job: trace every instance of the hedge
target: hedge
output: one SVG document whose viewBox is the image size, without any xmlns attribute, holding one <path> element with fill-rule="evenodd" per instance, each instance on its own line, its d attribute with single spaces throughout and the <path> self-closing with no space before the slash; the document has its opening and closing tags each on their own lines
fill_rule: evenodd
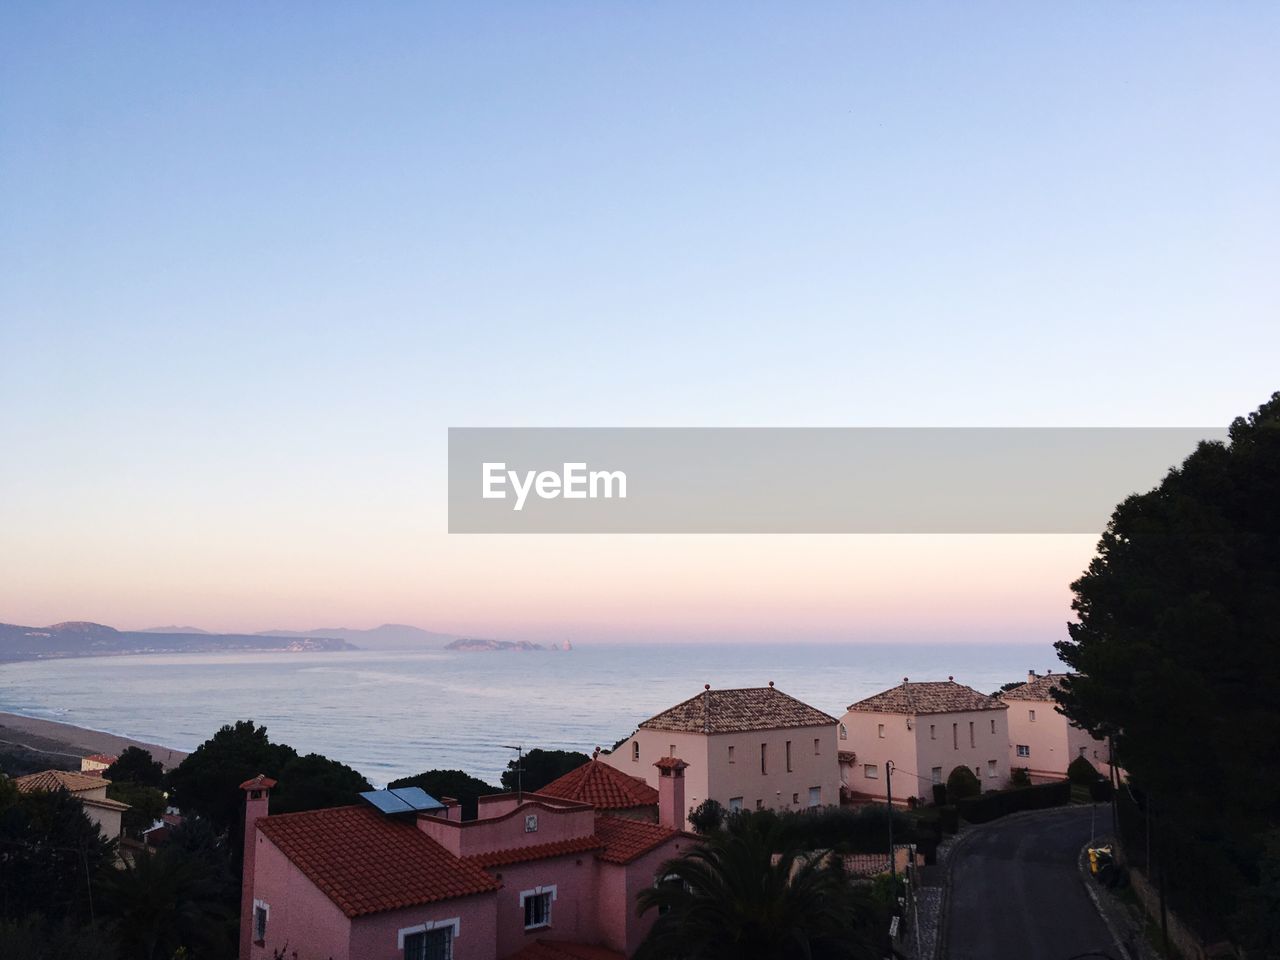
<svg viewBox="0 0 1280 960">
<path fill-rule="evenodd" d="M 961 817 L 971 823 L 985 823 L 1018 811 L 1044 809 L 1068 804 L 1071 800 L 1071 781 L 1064 780 L 1035 786 L 990 792 L 960 801 L 957 805 Z"/>
</svg>

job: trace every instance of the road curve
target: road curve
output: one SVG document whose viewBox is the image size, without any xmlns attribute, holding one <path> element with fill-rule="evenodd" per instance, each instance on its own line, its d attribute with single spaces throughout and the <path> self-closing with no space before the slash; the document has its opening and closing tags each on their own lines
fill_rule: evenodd
<svg viewBox="0 0 1280 960">
<path fill-rule="evenodd" d="M 1076 863 L 1081 847 L 1091 839 L 1091 808 L 1071 807 L 993 822 L 972 832 L 953 855 L 945 956 L 949 960 L 1064 960 L 1091 952 L 1119 960 L 1123 957 L 1085 890 Z M 1096 809 L 1099 832 L 1110 830 L 1109 807 L 1100 806 Z"/>
</svg>

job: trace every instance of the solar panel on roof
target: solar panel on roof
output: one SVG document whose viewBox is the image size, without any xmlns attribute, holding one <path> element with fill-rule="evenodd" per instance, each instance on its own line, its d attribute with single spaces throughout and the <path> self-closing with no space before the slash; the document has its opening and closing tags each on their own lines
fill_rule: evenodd
<svg viewBox="0 0 1280 960">
<path fill-rule="evenodd" d="M 416 811 L 423 811 L 439 809 L 443 809 L 444 805 L 420 788 L 416 787 L 397 787 L 388 791 L 411 806 Z"/>
<path fill-rule="evenodd" d="M 381 812 L 388 815 L 412 812 L 416 809 L 407 802 L 388 790 L 376 790 L 361 793 L 360 797 L 372 805 Z"/>
</svg>

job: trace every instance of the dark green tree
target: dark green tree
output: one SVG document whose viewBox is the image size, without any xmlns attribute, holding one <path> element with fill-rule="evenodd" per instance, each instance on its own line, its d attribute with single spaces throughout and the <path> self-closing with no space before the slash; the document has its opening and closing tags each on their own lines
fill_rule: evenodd
<svg viewBox="0 0 1280 960">
<path fill-rule="evenodd" d="M 662 882 L 639 893 L 641 912 L 658 911 L 654 926 L 634 957 L 638 960 L 787 960 L 802 957 L 812 960 L 871 960 L 883 954 L 873 947 L 876 916 L 867 891 L 859 891 L 843 871 L 840 860 L 821 853 L 806 854 L 793 847 L 777 848 L 778 831 L 752 817 L 733 817 L 725 830 L 717 831 L 690 852 L 662 866 Z"/>
<path fill-rule="evenodd" d="M 105 872 L 100 885 L 102 911 L 113 920 L 113 937 L 121 955 L 139 960 L 169 960 L 183 950 L 194 960 L 217 957 L 226 944 L 222 932 L 226 925 L 225 904 L 217 879 L 201 859 L 188 855 L 181 847 L 169 845 L 157 852 L 141 851 L 118 868 Z"/>
<path fill-rule="evenodd" d="M 1231 423 L 1228 442 L 1203 443 L 1153 491 L 1129 497 L 1115 509 L 1089 568 L 1072 586 L 1077 621 L 1068 625 L 1069 638 L 1056 644 L 1060 657 L 1081 675 L 1068 680 L 1058 697 L 1067 716 L 1095 734 L 1114 737 L 1118 765 L 1127 770 L 1133 787 L 1149 797 L 1154 850 L 1164 851 L 1165 886 L 1172 906 L 1209 925 L 1235 913 L 1243 893 L 1257 881 L 1262 834 L 1276 823 L 1276 797 L 1280 795 L 1280 766 L 1262 760 L 1280 739 L 1280 459 L 1280 396 L 1279 392 L 1253 414 Z M 1187 770 L 1188 757 L 1196 757 L 1194 775 Z"/>
<path fill-rule="evenodd" d="M 143 832 L 152 826 L 166 810 L 167 802 L 164 793 L 157 788 L 127 781 L 111 782 L 107 789 L 107 797 L 129 805 L 130 809 L 122 814 L 122 826 L 126 835 L 133 839 L 141 839 Z"/>
<path fill-rule="evenodd" d="M 367 780 L 351 767 L 315 753 L 291 758 L 276 775 L 280 784 L 271 796 L 271 809 L 273 813 L 284 813 L 360 803 L 358 794 L 372 789 Z"/>
<path fill-rule="evenodd" d="M 695 832 L 701 835 L 705 835 L 715 832 L 723 826 L 727 813 L 726 809 L 716 799 L 708 798 L 692 810 L 689 815 L 689 820 Z"/>
<path fill-rule="evenodd" d="M 114 844 L 102 838 L 98 827 L 86 815 L 81 801 L 65 790 L 19 794 L 9 783 L 0 780 L 0 917 L 17 921 L 37 912 L 54 924 L 67 920 L 82 924 L 92 916 L 93 891 L 102 868 L 114 860 Z"/>
<path fill-rule="evenodd" d="M 130 746 L 121 753 L 118 759 L 104 771 L 103 778 L 115 783 L 126 782 L 159 789 L 163 786 L 164 772 L 162 764 L 152 758 L 150 752 L 138 747 Z"/>
<path fill-rule="evenodd" d="M 281 772 L 289 761 L 297 758 L 297 753 L 289 746 L 269 742 L 266 728 L 247 720 L 224 726 L 183 760 L 168 776 L 170 801 L 184 812 L 204 817 L 219 831 L 231 830 L 243 818 L 243 797 L 238 785 L 261 772 L 278 780 Z"/>
<path fill-rule="evenodd" d="M 66 920 L 55 924 L 36 914 L 18 921 L 0 921 L 0 956 L 7 960 L 114 960 L 117 956 L 104 925 L 100 923 L 81 924 Z"/>
<path fill-rule="evenodd" d="M 520 782 L 524 791 L 528 792 L 535 791 L 590 760 L 586 754 L 580 752 L 534 748 L 523 755 L 523 778 Z M 501 786 L 508 791 L 515 791 L 518 787 L 517 772 L 518 760 L 512 759 L 501 776 Z"/>
<path fill-rule="evenodd" d="M 477 818 L 478 797 L 499 793 L 500 789 L 493 786 L 460 770 L 431 770 L 409 777 L 402 778 L 389 782 L 388 787 L 418 787 L 437 799 L 449 797 L 460 801 L 462 817 L 466 821 Z"/>
<path fill-rule="evenodd" d="M 949 804 L 955 804 L 960 800 L 980 795 L 982 785 L 972 770 L 963 764 L 953 769 L 947 778 L 946 785 L 947 800 Z"/>
<path fill-rule="evenodd" d="M 1068 765 L 1067 778 L 1074 784 L 1087 786 L 1100 779 L 1100 774 L 1090 761 L 1085 756 L 1078 756 Z"/>
</svg>

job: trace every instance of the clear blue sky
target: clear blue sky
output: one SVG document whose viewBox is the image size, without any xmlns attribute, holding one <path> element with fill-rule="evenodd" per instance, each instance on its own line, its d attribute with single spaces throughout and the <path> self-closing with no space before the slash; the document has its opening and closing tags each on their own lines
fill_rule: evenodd
<svg viewBox="0 0 1280 960">
<path fill-rule="evenodd" d="M 603 631 L 626 611 L 636 577 L 661 596 L 672 550 L 702 550 L 712 579 L 721 555 L 705 544 L 469 541 L 444 535 L 444 429 L 450 425 L 1222 424 L 1280 390 L 1280 74 L 1280 9 L 1272 4 L 374 4 L 29 4 L 0 8 L 0 488 L 0 620 L 112 619 L 140 626 L 172 616 L 222 627 L 396 618 L 517 632 L 521 578 L 531 565 L 618 570 L 613 612 L 585 624 L 568 589 L 528 613 L 530 630 Z M 793 567 L 814 549 L 804 537 L 759 545 L 760 564 Z M 508 620 L 486 619 L 479 598 L 481 591 L 516 597 Z M 856 537 L 833 562 L 866 563 Z M 1025 566 L 1025 544 L 1006 550 L 1002 563 Z M 1054 612 L 1043 623 L 1065 619 L 1056 566 Z M 1078 571 L 1088 543 L 1059 565 Z"/>
</svg>

